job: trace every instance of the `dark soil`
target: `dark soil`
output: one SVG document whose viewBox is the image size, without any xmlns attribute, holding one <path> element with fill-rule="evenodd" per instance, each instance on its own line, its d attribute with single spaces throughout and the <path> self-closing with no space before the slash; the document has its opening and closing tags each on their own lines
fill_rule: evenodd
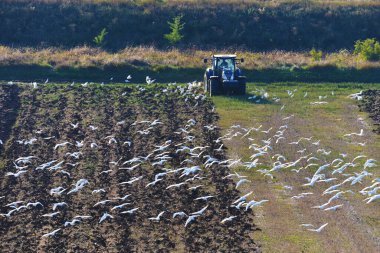
<svg viewBox="0 0 380 253">
<path fill-rule="evenodd" d="M 9 136 L 11 128 L 13 125 L 16 119 L 19 106 L 19 97 L 18 99 L 19 87 L 12 85 L 0 85 L 0 139 L 3 143 L 2 145 L 0 141 L 0 156 L 6 141 Z"/>
<path fill-rule="evenodd" d="M 19 93 L 21 103 L 16 123 L 10 132 L 14 117 L 1 111 L 1 119 L 7 119 L 6 129 L 0 131 L 0 137 L 9 137 L 3 153 L 5 168 L 0 171 L 0 213 L 5 214 L 13 209 L 6 204 L 16 201 L 39 202 L 44 206 L 23 208 L 8 217 L 4 215 L 0 216 L 0 252 L 258 252 L 259 248 L 252 239 L 252 232 L 257 229 L 252 222 L 252 212 L 230 206 L 239 196 L 231 179 L 222 179 L 230 172 L 226 166 L 216 165 L 206 168 L 203 164 L 209 155 L 221 160 L 225 159 L 224 152 L 213 151 L 221 145 L 213 141 L 219 137 L 219 129 L 209 130 L 203 126 L 218 124 L 218 117 L 212 110 L 213 106 L 209 99 L 190 92 L 185 93 L 175 86 L 109 87 L 76 87 L 52 85 L 36 89 L 25 87 Z M 196 174 L 181 177 L 182 172 L 166 174 L 155 186 L 145 187 L 158 173 L 199 164 L 202 170 L 197 175 L 201 178 L 188 181 L 182 187 L 166 189 L 169 185 L 183 182 Z M 14 112 L 18 106 L 17 92 L 4 92 L 15 87 L 0 86 L 0 106 Z M 27 172 L 16 178 L 5 173 L 18 171 L 13 163 L 18 157 L 37 156 L 25 165 Z M 206 211 L 188 226 L 184 226 L 186 218 L 173 218 L 173 213 L 182 211 L 188 214 L 197 211 L 208 205 Z M 121 164 L 133 158 L 147 156 L 170 139 L 171 143 L 164 151 L 156 151 L 150 157 L 143 159 L 135 170 L 120 170 L 121 167 L 129 167 L 139 163 Z M 208 146 L 199 158 L 191 158 L 187 152 L 175 152 L 182 146 Z M 53 160 L 63 161 L 62 168 L 55 170 L 36 170 L 37 166 Z M 67 194 L 79 179 L 87 179 L 90 183 L 77 193 Z M 73 226 L 64 227 L 65 221 L 72 221 L 78 215 L 92 216 Z M 164 152 L 171 158 L 163 165 L 151 165 L 157 161 L 154 157 Z M 69 145 L 55 149 L 55 145 L 66 141 L 74 144 L 78 141 L 83 141 L 84 147 Z M 60 186 L 67 189 L 62 195 L 50 195 L 50 190 Z M 148 134 L 137 132 L 149 129 L 151 122 L 157 119 L 164 124 L 153 125 Z M 67 206 L 53 211 L 52 205 L 59 202 L 66 202 Z M 114 217 L 99 224 L 100 217 L 106 212 Z M 158 223 L 147 219 L 157 216 L 161 211 L 166 211 Z M 232 215 L 237 216 L 231 223 L 221 224 L 221 220 Z M 131 184 L 119 184 L 141 175 L 142 179 Z M 112 210 L 112 207 L 126 202 L 131 203 L 122 209 Z M 207 195 L 216 196 L 206 202 L 195 198 Z M 57 229 L 61 229 L 54 237 L 41 236 Z M 41 216 L 56 211 L 61 212 L 53 218 Z M 120 214 L 133 208 L 139 208 L 135 214 Z M 73 152 L 80 152 L 79 160 L 69 155 Z M 101 200 L 112 200 L 102 205 L 93 206 Z M 37 139 L 31 145 L 19 141 Z M 131 194 L 125 201 L 113 199 Z M 194 191 L 188 188 L 197 185 L 204 185 Z M 182 163 L 187 158 L 192 159 L 194 163 Z M 96 189 L 104 189 L 105 192 L 91 193 Z M 146 123 L 133 124 L 135 121 L 150 121 Z M 109 142 L 112 135 L 118 143 Z M 91 148 L 90 143 L 96 143 L 99 147 Z M 117 166 L 109 162 L 120 160 Z M 96 126 L 97 130 L 91 130 L 89 125 Z M 180 127 L 190 133 L 179 132 Z M 70 123 L 79 123 L 76 129 Z M 131 140 L 131 146 L 123 143 Z M 188 123 L 191 118 L 196 124 Z M 188 136 L 195 136 L 191 142 Z M 108 173 L 100 173 L 108 170 L 113 170 Z"/>
<path fill-rule="evenodd" d="M 374 131 L 379 134 L 380 134 L 380 90 L 368 90 L 363 92 L 363 99 L 360 104 L 360 108 L 364 111 L 369 113 L 369 117 L 373 119 L 375 123 L 374 124 L 376 127 Z"/>
</svg>

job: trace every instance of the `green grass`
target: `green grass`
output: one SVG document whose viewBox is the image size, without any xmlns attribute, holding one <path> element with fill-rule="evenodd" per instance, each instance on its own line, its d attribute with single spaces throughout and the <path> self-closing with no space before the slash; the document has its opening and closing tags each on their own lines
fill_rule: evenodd
<svg viewBox="0 0 380 253">
<path fill-rule="evenodd" d="M 380 89 L 380 84 L 340 83 L 250 83 L 247 88 L 248 94 L 244 97 L 236 97 L 222 96 L 212 97 L 220 117 L 219 123 L 225 133 L 231 125 L 239 124 L 247 128 L 262 125 L 265 130 L 272 126 L 276 130 L 281 125 L 286 123 L 281 118 L 294 114 L 294 120 L 289 121 L 289 136 L 285 143 L 295 140 L 302 136 L 307 137 L 313 136 L 314 140 L 321 140 L 321 147 L 331 150 L 330 158 L 337 157 L 344 152 L 351 157 L 361 154 L 380 161 L 380 136 L 370 132 L 373 126 L 367 114 L 359 111 L 356 101 L 349 99 L 348 95 L 364 89 Z M 378 213 L 376 204 L 363 206 L 362 202 L 363 196 L 356 195 L 347 197 L 362 223 L 352 223 L 352 213 L 344 214 L 338 219 L 334 219 L 334 214 L 321 214 L 310 208 L 312 201 L 302 205 L 302 201 L 295 202 L 289 201 L 291 196 L 303 191 L 321 191 L 324 186 L 317 186 L 312 189 L 299 186 L 305 181 L 289 170 L 274 173 L 275 180 L 264 177 L 254 169 L 248 170 L 242 167 L 236 167 L 237 171 L 248 176 L 253 184 L 244 188 L 242 193 L 254 191 L 254 199 L 269 199 L 270 201 L 259 210 L 254 210 L 257 216 L 254 221 L 263 231 L 252 234 L 256 240 L 263 245 L 263 252 L 356 252 L 352 239 L 352 235 L 356 235 L 359 245 L 366 245 L 368 252 L 374 249 L 373 244 L 364 240 L 366 231 L 371 231 L 371 236 L 377 236 L 376 227 L 380 217 Z M 247 161 L 252 152 L 248 147 L 250 142 L 245 139 L 241 140 L 239 137 L 226 142 L 228 157 Z M 326 232 L 317 235 L 300 228 L 299 224 L 304 223 L 321 224 L 325 219 L 329 224 L 329 228 Z M 351 144 L 351 139 L 342 137 L 345 133 L 358 132 L 361 128 L 365 128 L 366 134 L 363 140 L 368 143 L 363 147 Z M 269 102 L 258 104 L 251 102 L 248 97 L 259 94 L 255 89 L 264 89 L 269 95 Z M 275 150 L 291 160 L 297 157 L 295 151 L 286 147 L 281 150 Z M 326 96 L 327 104 L 310 106 L 310 102 L 319 101 L 319 96 Z M 287 194 L 284 190 L 284 185 L 290 185 L 295 188 L 291 195 Z M 359 124 L 357 120 L 360 116 L 369 125 L 368 129 Z M 298 89 L 293 98 L 288 97 L 287 90 Z M 367 180 L 354 188 L 356 192 L 368 184 Z M 258 161 L 264 164 L 260 168 L 268 167 L 268 160 L 263 158 Z M 264 136 L 250 136 L 255 138 L 255 143 L 259 143 Z M 367 170 L 379 177 L 378 169 Z M 350 169 L 346 172 L 359 172 L 361 168 Z M 280 98 L 280 102 L 272 102 L 274 97 Z M 340 238 L 332 243 L 331 238 Z M 279 109 L 285 104 L 283 111 Z M 306 91 L 308 96 L 304 97 Z"/>
</svg>

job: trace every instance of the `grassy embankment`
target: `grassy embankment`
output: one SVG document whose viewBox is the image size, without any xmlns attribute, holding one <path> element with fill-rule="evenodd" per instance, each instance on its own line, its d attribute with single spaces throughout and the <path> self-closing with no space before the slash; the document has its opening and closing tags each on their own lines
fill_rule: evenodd
<svg viewBox="0 0 380 253">
<path fill-rule="evenodd" d="M 350 99 L 346 96 L 366 88 L 380 88 L 380 84 L 369 84 L 365 85 L 356 83 L 334 84 L 325 83 L 313 84 L 278 83 L 268 84 L 249 85 L 248 90 L 250 94 L 243 98 L 233 97 L 213 97 L 217 111 L 220 115 L 220 125 L 226 133 L 231 125 L 238 124 L 247 128 L 263 125 L 262 130 L 266 130 L 273 126 L 272 134 L 256 133 L 251 136 L 255 143 L 261 143 L 260 139 L 269 139 L 281 125 L 288 124 L 283 147 L 275 145 L 273 153 L 281 153 L 291 161 L 301 155 L 296 153 L 297 149 L 286 144 L 299 138 L 313 136 L 313 141 L 320 140 L 320 148 L 331 150 L 330 161 L 338 157 L 340 153 L 347 153 L 349 160 L 358 155 L 363 154 L 380 162 L 380 136 L 370 131 L 374 128 L 366 113 L 360 112 L 354 100 Z M 246 186 L 242 193 L 253 191 L 255 200 L 268 199 L 268 203 L 255 210 L 256 217 L 255 221 L 262 230 L 254 235 L 257 241 L 262 244 L 264 252 L 375 252 L 379 249 L 375 238 L 379 238 L 380 217 L 378 211 L 379 203 L 363 204 L 363 196 L 356 192 L 369 184 L 370 180 L 366 179 L 363 183 L 350 188 L 355 191 L 356 195 L 345 195 L 340 202 L 344 204 L 343 209 L 336 212 L 326 212 L 310 207 L 326 202 L 327 196 L 320 199 L 321 191 L 328 186 L 321 183 L 312 188 L 302 187 L 305 182 L 304 177 L 311 175 L 305 172 L 297 173 L 289 170 L 285 170 L 272 174 L 276 177 L 272 181 L 255 170 L 247 170 L 239 166 L 236 170 L 250 178 L 253 182 Z M 226 142 L 229 156 L 234 159 L 241 158 L 246 162 L 253 153 L 248 147 L 252 142 L 238 137 Z M 272 103 L 256 104 L 246 98 L 257 93 L 255 88 L 262 89 L 268 92 L 270 101 L 275 95 L 281 99 L 279 103 Z M 303 223 L 310 223 L 316 225 L 320 225 L 326 222 L 330 225 L 320 234 L 313 233 L 299 226 Z M 291 196 L 310 191 L 315 193 L 311 196 L 300 200 L 290 200 Z M 352 138 L 342 137 L 346 133 L 359 132 L 362 127 L 365 133 L 363 137 Z M 325 96 L 328 104 L 316 105 L 310 105 L 310 102 L 319 101 L 319 96 Z M 312 152 L 314 156 L 318 156 L 315 148 L 305 146 L 307 154 Z M 271 168 L 264 158 L 260 158 L 262 164 L 257 168 Z M 369 168 L 370 172 L 375 173 L 371 179 L 380 176 L 376 168 Z M 295 96 L 291 99 L 286 91 L 297 89 Z M 358 172 L 362 170 L 360 166 L 347 172 Z M 291 115 L 295 116 L 289 120 L 284 122 L 283 118 Z M 291 190 L 285 188 L 286 185 L 294 188 Z M 366 143 L 361 147 L 357 142 Z M 307 91 L 308 97 L 303 96 Z"/>
<path fill-rule="evenodd" d="M 232 53 L 227 50 L 181 50 L 177 49 L 161 50 L 150 47 L 132 47 L 113 53 L 96 48 L 83 47 L 66 50 L 54 48 L 41 49 L 0 47 L 0 80 L 44 81 L 48 78 L 53 81 L 81 81 L 110 82 L 110 78 L 114 77 L 112 82 L 123 82 L 127 75 L 131 74 L 134 82 L 145 82 L 145 76 L 149 75 L 161 82 L 187 82 L 195 80 L 201 81 L 206 67 L 202 60 L 216 52 L 221 53 Z M 375 82 L 380 80 L 380 62 L 365 62 L 346 50 L 335 53 L 326 53 L 320 61 L 316 61 L 307 53 L 276 51 L 261 53 L 249 51 L 237 51 L 237 56 L 245 58 L 245 62 L 240 66 L 245 70 L 248 80 L 252 82 L 269 82 L 292 81 L 317 82 L 325 81 L 334 82 Z"/>
</svg>

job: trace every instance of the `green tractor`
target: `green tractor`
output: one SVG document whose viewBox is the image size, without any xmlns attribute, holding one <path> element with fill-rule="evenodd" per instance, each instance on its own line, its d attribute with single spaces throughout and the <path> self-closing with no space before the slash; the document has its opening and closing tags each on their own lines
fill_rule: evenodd
<svg viewBox="0 0 380 253">
<path fill-rule="evenodd" d="M 246 77 L 242 75 L 242 71 L 236 66 L 239 64 L 244 62 L 244 59 L 237 59 L 235 55 L 214 55 L 211 60 L 212 62 L 212 67 L 208 68 L 207 69 L 204 76 L 204 89 L 210 96 L 226 94 L 242 95 L 246 95 Z M 207 63 L 208 59 L 204 59 L 204 63 Z"/>
</svg>

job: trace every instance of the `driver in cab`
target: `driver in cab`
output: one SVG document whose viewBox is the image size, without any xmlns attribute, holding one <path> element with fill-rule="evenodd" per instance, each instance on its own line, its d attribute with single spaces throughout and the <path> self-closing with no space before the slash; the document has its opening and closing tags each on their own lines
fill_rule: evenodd
<svg viewBox="0 0 380 253">
<path fill-rule="evenodd" d="M 228 68 L 228 64 L 226 60 L 224 58 L 220 64 L 219 63 L 219 68 L 222 70 L 226 68 Z"/>
</svg>

